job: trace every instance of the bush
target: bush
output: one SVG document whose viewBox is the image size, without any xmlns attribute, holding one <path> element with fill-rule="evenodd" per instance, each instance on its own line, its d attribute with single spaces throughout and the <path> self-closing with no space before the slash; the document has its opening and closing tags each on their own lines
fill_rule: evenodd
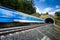
<svg viewBox="0 0 60 40">
<path fill-rule="evenodd" d="M 56 16 L 58 17 L 56 18 L 60 20 L 60 12 L 56 12 L 55 15 Z"/>
</svg>

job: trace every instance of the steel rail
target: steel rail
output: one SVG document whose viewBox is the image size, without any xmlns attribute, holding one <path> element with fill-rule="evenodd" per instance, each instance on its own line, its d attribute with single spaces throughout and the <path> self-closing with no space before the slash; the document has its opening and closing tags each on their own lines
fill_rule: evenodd
<svg viewBox="0 0 60 40">
<path fill-rule="evenodd" d="M 35 24 L 37 25 L 33 25 L 25 26 L 16 27 L 8 28 L 4 28 L 0 29 L 0 35 L 5 35 L 11 33 L 23 31 L 35 28 L 40 26 L 47 25 L 45 24 L 38 24 L 40 25 Z"/>
</svg>

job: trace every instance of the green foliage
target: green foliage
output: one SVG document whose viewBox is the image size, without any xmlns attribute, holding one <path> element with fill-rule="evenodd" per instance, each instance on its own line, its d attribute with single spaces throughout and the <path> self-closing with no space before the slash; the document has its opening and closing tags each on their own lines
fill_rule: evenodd
<svg viewBox="0 0 60 40">
<path fill-rule="evenodd" d="M 16 10 L 24 13 L 31 14 L 35 13 L 36 12 L 35 7 L 32 6 L 34 6 L 33 1 L 34 0 L 27 0 L 29 1 L 25 0 L 0 0 L 0 4 L 3 6 Z"/>
<path fill-rule="evenodd" d="M 50 13 L 46 12 L 46 16 L 47 15 Z"/>
<path fill-rule="evenodd" d="M 60 12 L 56 12 L 55 14 L 56 16 L 60 16 Z"/>
<path fill-rule="evenodd" d="M 0 0 L 1 5 L 9 8 L 14 9 L 16 10 L 17 8 L 17 4 L 16 0 L 2 0 L 1 2 Z"/>
<path fill-rule="evenodd" d="M 34 15 L 32 16 L 40 17 L 42 15 L 38 13 L 35 13 L 31 15 Z"/>
<path fill-rule="evenodd" d="M 60 20 L 60 12 L 56 12 L 55 15 L 58 17 L 56 18 Z"/>
<path fill-rule="evenodd" d="M 33 1 L 34 0 L 0 0 L 0 5 L 5 7 L 13 9 L 27 14 L 32 14 L 36 13 L 35 7 L 32 6 L 34 6 Z M 23 23 L 1 23 L 3 24 L 2 26 L 0 22 L 0 26 L 3 27 L 10 27 L 14 26 L 12 27 L 19 26 L 23 25 Z M 24 23 L 24 25 L 25 25 L 25 24 Z"/>
</svg>

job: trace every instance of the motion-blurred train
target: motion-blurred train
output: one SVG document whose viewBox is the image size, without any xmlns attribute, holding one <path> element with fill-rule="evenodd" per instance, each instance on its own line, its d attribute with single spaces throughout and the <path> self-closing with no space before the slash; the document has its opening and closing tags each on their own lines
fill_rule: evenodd
<svg viewBox="0 0 60 40">
<path fill-rule="evenodd" d="M 0 7 L 0 25 L 2 23 L 6 23 L 19 22 L 20 24 L 25 23 L 25 24 L 28 23 L 26 24 L 33 23 L 45 23 L 45 21 L 43 19 L 33 16 L 20 12 L 14 10 L 1 6 Z"/>
</svg>

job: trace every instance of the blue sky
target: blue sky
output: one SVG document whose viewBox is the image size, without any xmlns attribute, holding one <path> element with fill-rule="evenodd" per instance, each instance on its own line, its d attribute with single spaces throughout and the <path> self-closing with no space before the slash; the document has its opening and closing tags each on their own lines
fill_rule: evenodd
<svg viewBox="0 0 60 40">
<path fill-rule="evenodd" d="M 60 11 L 60 0 L 34 0 L 34 3 L 36 8 L 36 12 L 43 13 L 50 12 L 48 13 L 53 15 L 56 11 Z"/>
</svg>

